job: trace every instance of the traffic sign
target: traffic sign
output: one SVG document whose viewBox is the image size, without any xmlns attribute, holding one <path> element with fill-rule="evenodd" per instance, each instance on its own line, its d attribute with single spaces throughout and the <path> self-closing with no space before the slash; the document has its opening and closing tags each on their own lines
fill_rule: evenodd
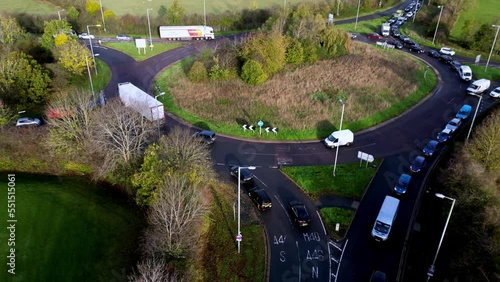
<svg viewBox="0 0 500 282">
<path fill-rule="evenodd" d="M 265 124 L 264 123 L 263 121 L 259 121 L 258 124 L 259 127 L 261 127 Z"/>
<path fill-rule="evenodd" d="M 242 241 L 242 235 L 240 234 L 236 236 L 236 241 Z"/>
</svg>

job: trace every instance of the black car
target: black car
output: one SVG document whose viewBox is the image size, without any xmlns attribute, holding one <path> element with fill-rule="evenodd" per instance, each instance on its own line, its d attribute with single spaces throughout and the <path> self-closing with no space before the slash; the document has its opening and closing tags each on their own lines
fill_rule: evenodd
<svg viewBox="0 0 500 282">
<path fill-rule="evenodd" d="M 422 53 L 424 52 L 424 49 L 418 45 L 411 45 L 408 47 L 409 51 L 413 52 Z"/>
<path fill-rule="evenodd" d="M 440 58 L 441 56 L 441 55 L 438 51 L 434 50 L 430 50 L 428 51 L 427 52 L 428 56 L 435 58 Z"/>
<path fill-rule="evenodd" d="M 399 39 L 404 42 L 409 40 L 411 39 L 407 36 L 405 35 L 401 35 L 400 34 Z"/>
<path fill-rule="evenodd" d="M 302 202 L 298 201 L 293 201 L 289 202 L 289 208 L 290 214 L 294 222 L 300 227 L 308 227 L 310 224 L 310 217 L 305 206 Z"/>
<path fill-rule="evenodd" d="M 427 143 L 423 150 L 424 155 L 431 157 L 441 152 L 443 148 L 443 144 L 435 140 L 432 140 Z"/>
<path fill-rule="evenodd" d="M 461 66 L 462 66 L 461 63 L 455 60 L 454 60 L 449 63 L 451 68 L 456 72 L 458 73 Z"/>
<path fill-rule="evenodd" d="M 452 131 L 449 129 L 446 128 L 437 134 L 436 140 L 440 142 L 444 142 L 448 141 L 451 137 Z"/>
<path fill-rule="evenodd" d="M 403 48 L 403 44 L 400 42 L 396 40 L 391 40 L 387 41 L 387 44 L 393 45 L 396 47 L 394 48 L 401 49 Z"/>
<path fill-rule="evenodd" d="M 213 144 L 216 138 L 216 134 L 214 132 L 206 130 L 202 130 L 204 131 L 196 132 L 193 136 L 193 137 L 201 142 L 208 144 Z"/>
<path fill-rule="evenodd" d="M 256 205 L 259 210 L 262 211 L 269 209 L 272 207 L 272 203 L 271 199 L 265 191 L 264 189 L 260 188 L 252 188 L 248 193 L 248 194 L 250 198 Z"/>
<path fill-rule="evenodd" d="M 398 19 L 394 17 L 390 19 L 387 21 L 387 23 L 392 24 L 396 22 L 397 20 Z"/>
<path fill-rule="evenodd" d="M 240 181 L 244 183 L 247 183 L 253 180 L 254 175 L 253 174 L 248 168 L 245 167 L 240 169 Z M 238 170 L 239 166 L 235 165 L 231 165 L 229 168 L 230 172 L 231 175 L 237 178 L 238 178 Z"/>
<path fill-rule="evenodd" d="M 452 60 L 453 62 L 453 58 L 447 55 L 441 55 L 439 58 L 439 60 L 443 62 L 444 63 L 449 64 Z"/>
<path fill-rule="evenodd" d="M 397 37 L 401 36 L 401 34 L 398 28 L 393 28 L 392 30 L 391 28 L 391 33 L 392 31 L 393 36 Z"/>
<path fill-rule="evenodd" d="M 417 156 L 413 161 L 410 166 L 410 170 L 415 173 L 419 172 L 421 169 L 425 167 L 426 163 L 425 157 L 421 156 Z"/>
<path fill-rule="evenodd" d="M 403 41 L 404 45 L 410 47 L 408 46 L 413 46 L 418 45 L 416 42 L 410 39 L 407 39 Z"/>
</svg>

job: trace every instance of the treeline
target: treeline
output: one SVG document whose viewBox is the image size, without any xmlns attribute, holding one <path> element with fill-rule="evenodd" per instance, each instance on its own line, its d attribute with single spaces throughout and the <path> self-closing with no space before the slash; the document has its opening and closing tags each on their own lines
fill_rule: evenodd
<svg viewBox="0 0 500 282">
<path fill-rule="evenodd" d="M 445 242 L 439 257 L 448 270 L 448 278 L 459 277 L 463 281 L 500 281 L 500 162 L 500 138 L 500 110 L 497 110 L 485 118 L 481 125 L 473 131 L 473 138 L 467 143 L 456 151 L 455 155 L 449 162 L 449 167 L 444 170 L 440 182 L 443 193 L 448 196 L 456 199 L 456 204 L 446 234 Z M 450 211 L 448 205 L 442 214 L 446 214 Z"/>
</svg>

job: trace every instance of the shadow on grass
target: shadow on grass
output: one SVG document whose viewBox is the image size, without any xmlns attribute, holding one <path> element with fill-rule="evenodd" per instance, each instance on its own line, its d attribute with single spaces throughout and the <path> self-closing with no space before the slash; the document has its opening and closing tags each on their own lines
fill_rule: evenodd
<svg viewBox="0 0 500 282">
<path fill-rule="evenodd" d="M 193 124 L 196 127 L 202 128 L 203 129 L 210 130 L 210 126 L 205 122 L 203 121 L 199 121 Z"/>
<path fill-rule="evenodd" d="M 323 121 L 319 121 L 316 125 L 316 135 L 317 139 L 321 139 L 326 137 L 332 132 L 337 129 L 330 121 L 326 120 L 321 120 Z"/>
</svg>

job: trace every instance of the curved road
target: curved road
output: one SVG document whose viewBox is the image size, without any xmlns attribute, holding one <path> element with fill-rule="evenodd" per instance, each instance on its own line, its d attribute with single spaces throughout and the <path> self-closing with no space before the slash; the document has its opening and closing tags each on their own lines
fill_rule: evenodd
<svg viewBox="0 0 500 282">
<path fill-rule="evenodd" d="M 348 148 L 344 147 L 339 150 L 338 163 L 357 162 L 357 151 L 367 152 L 377 157 L 385 157 L 384 162 L 362 200 L 345 241 L 337 243 L 329 241 L 315 205 L 292 183 L 275 168 L 281 165 L 310 165 L 333 164 L 335 151 L 327 149 L 318 141 L 261 143 L 247 140 L 241 140 L 220 135 L 212 147 L 212 156 L 216 163 L 216 169 L 229 179 L 226 166 L 230 163 L 260 166 L 255 172 L 258 185 L 264 187 L 273 200 L 274 206 L 272 210 L 262 213 L 262 219 L 265 224 L 270 250 L 270 281 L 367 281 L 373 269 L 381 269 L 389 275 L 389 281 L 400 279 L 399 264 L 404 255 L 403 251 L 409 240 L 406 236 L 417 199 L 418 189 L 410 189 L 408 197 L 402 202 L 394 231 L 388 244 L 374 244 L 370 237 L 370 231 L 384 197 L 388 194 L 398 175 L 407 169 L 409 163 L 430 138 L 434 137 L 464 103 L 468 103 L 475 108 L 478 98 L 464 94 L 467 83 L 462 83 L 449 67 L 425 55 L 416 56 L 429 63 L 440 75 L 441 83 L 428 98 L 404 114 L 379 126 L 356 133 L 354 144 Z M 195 54 L 206 42 L 195 42 L 161 54 L 141 62 L 137 62 L 120 52 L 101 46 L 94 46 L 94 50 L 111 68 L 112 78 L 105 90 L 105 97 L 117 97 L 117 83 L 128 81 L 145 90 L 151 89 L 154 76 L 166 67 L 177 61 Z M 303 200 L 312 216 L 311 227 L 307 230 L 300 230 L 293 225 L 286 211 L 286 204 L 293 199 Z M 426 173 L 426 169 L 412 180 L 411 188 L 419 188 Z M 169 114 L 165 122 L 167 126 L 185 125 Z M 495 101 L 485 96 L 480 111 L 492 106 Z M 338 263 L 345 247 L 342 263 Z"/>
</svg>

